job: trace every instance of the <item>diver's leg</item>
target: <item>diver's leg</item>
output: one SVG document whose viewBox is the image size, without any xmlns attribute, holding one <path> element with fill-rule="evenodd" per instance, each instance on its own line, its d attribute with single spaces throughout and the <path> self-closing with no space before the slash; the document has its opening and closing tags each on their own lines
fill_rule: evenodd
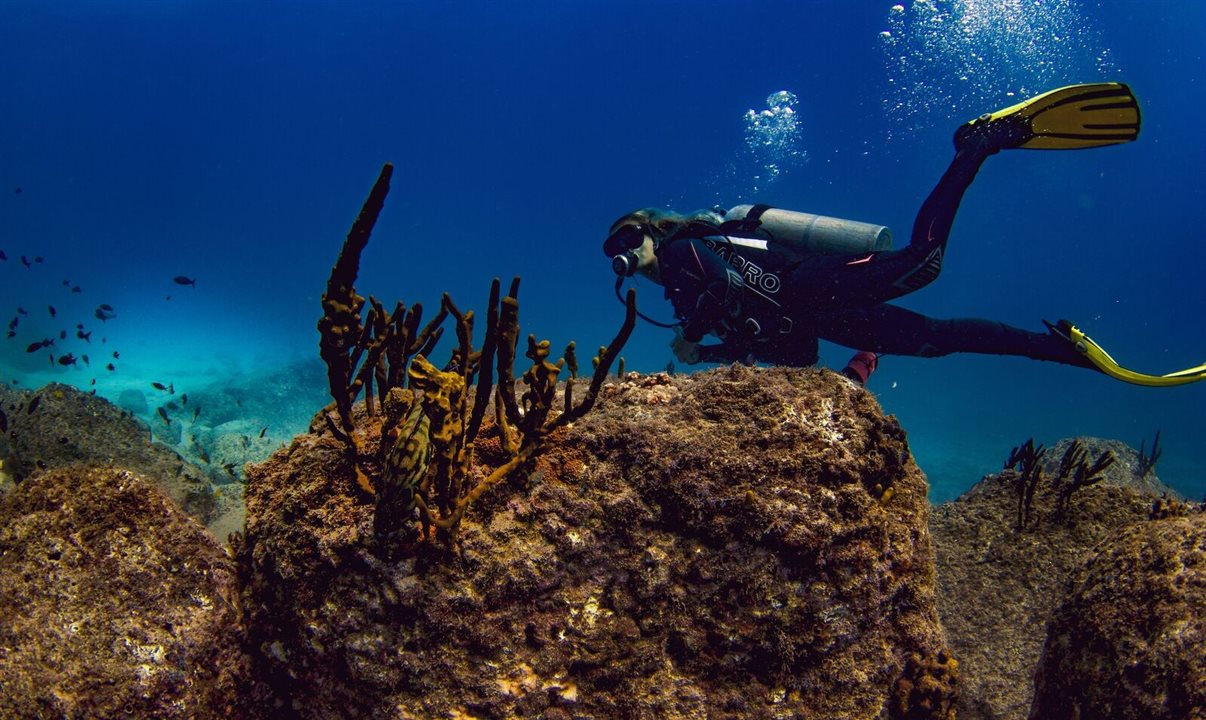
<svg viewBox="0 0 1206 720">
<path fill-rule="evenodd" d="M 831 311 L 815 318 L 817 332 L 822 338 L 848 347 L 859 348 L 885 354 L 931 357 L 963 352 L 970 353 L 1018 356 L 1093 369 L 1098 369 L 1063 338 L 1047 333 L 1035 333 L 997 322 L 974 318 L 934 319 L 887 303 L 873 306 Z"/>
<path fill-rule="evenodd" d="M 956 212 L 963 197 L 985 159 L 998 150 L 978 137 L 971 137 L 969 142 L 958 138 L 955 156 L 940 180 L 922 205 L 914 222 L 910 244 L 902 249 L 856 256 L 819 256 L 802 261 L 785 282 L 796 299 L 813 307 L 864 305 L 891 300 L 925 286 L 938 276 Z"/>
</svg>

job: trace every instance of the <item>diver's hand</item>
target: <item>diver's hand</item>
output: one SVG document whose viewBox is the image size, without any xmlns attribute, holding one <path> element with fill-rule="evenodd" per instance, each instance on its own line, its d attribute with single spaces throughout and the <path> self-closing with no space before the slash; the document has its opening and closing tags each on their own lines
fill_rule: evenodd
<svg viewBox="0 0 1206 720">
<path fill-rule="evenodd" d="M 680 361 L 692 365 L 700 362 L 699 344 L 686 340 L 681 327 L 674 327 L 674 337 L 670 343 L 670 346 L 675 356 Z"/>
</svg>

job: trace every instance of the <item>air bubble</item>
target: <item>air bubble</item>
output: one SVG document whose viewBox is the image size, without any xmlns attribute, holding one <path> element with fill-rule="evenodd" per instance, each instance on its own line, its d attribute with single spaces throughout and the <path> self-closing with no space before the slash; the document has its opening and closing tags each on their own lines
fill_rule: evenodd
<svg viewBox="0 0 1206 720">
<path fill-rule="evenodd" d="M 903 130 L 914 130 L 961 116 L 965 111 L 992 108 L 1010 92 L 1025 87 L 1043 90 L 1075 82 L 1086 82 L 1094 71 L 1104 79 L 1118 73 L 1108 49 L 1101 47 L 1101 34 L 1092 24 L 1094 17 L 1080 10 L 1079 4 L 1065 0 L 1030 2 L 990 0 L 915 0 L 907 13 L 903 3 L 891 5 L 886 18 L 888 30 L 879 32 L 887 77 L 883 107 L 893 110 L 889 119 Z M 922 108 L 935 108 L 938 115 L 955 109 L 950 117 L 928 117 Z"/>
<path fill-rule="evenodd" d="M 781 90 L 766 96 L 766 109 L 760 110 L 749 109 L 744 115 L 746 126 L 745 131 L 746 149 L 757 165 L 758 173 L 753 180 L 772 182 L 782 173 L 783 169 L 806 158 L 806 152 L 800 148 L 801 136 L 800 120 L 797 108 L 800 99 L 789 90 Z"/>
</svg>

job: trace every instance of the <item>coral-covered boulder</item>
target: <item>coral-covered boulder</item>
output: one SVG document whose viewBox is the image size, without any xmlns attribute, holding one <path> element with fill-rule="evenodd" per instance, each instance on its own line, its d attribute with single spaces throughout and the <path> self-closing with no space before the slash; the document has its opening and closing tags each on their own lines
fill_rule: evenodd
<svg viewBox="0 0 1206 720">
<path fill-rule="evenodd" d="M 1168 720 L 1176 718 L 1206 718 L 1206 513 L 1199 511 L 1183 516 L 1132 525 L 1096 548 L 1089 560 L 1073 576 L 1067 597 L 1052 616 L 1037 676 L 1031 718 L 1056 720 L 1078 718 Z"/>
<path fill-rule="evenodd" d="M 232 718 L 239 699 L 233 678 L 241 672 L 242 658 L 235 629 L 235 566 L 217 542 L 156 486 L 124 469 L 76 466 L 33 475 L 0 501 L 0 718 Z"/>
<path fill-rule="evenodd" d="M 4 471 L 19 480 L 38 471 L 80 464 L 105 465 L 129 469 L 156 483 L 187 512 L 202 523 L 213 522 L 219 510 L 204 470 L 182 458 L 178 452 L 151 441 L 151 432 L 144 423 L 105 399 L 63 384 L 51 383 L 35 391 L 16 390 L 0 384 L 0 408 L 5 414 L 5 431 L 0 438 L 0 459 L 4 460 Z"/>
<path fill-rule="evenodd" d="M 910 457 L 904 433 L 863 389 L 828 371 L 732 367 L 686 377 L 634 375 L 606 387 L 593 413 L 556 435 L 530 471 L 482 497 L 461 524 L 455 551 L 426 541 L 398 560 L 384 560 L 372 551 L 373 501 L 358 488 L 344 445 L 319 428 L 249 471 L 247 536 L 238 553 L 248 580 L 243 600 L 260 675 L 276 691 L 279 715 L 311 718 L 520 717 L 570 718 L 879 717 L 890 708 L 899 717 L 947 717 L 956 665 L 944 653 L 935 607 L 925 479 Z M 497 437 L 486 428 L 478 442 L 478 461 L 497 461 Z M 375 424 L 361 412 L 357 417 L 365 448 L 376 442 Z"/>
<path fill-rule="evenodd" d="M 1032 700 L 1034 671 L 1042 650 L 1045 624 L 1064 596 L 1066 579 L 1082 562 L 1093 546 L 1131 524 L 1147 520 L 1158 497 L 1146 488 L 1162 486 L 1156 478 L 1140 478 L 1129 459 L 1137 454 L 1119 442 L 1080 437 L 1091 461 L 1108 449 L 1119 458 L 1101 483 L 1078 490 L 1064 516 L 1057 512 L 1057 498 L 1049 483 L 1070 440 L 1059 441 L 1048 453 L 1047 478 L 1035 494 L 1030 520 L 1023 532 L 1017 530 L 1018 497 L 1016 472 L 1011 471 L 990 475 L 954 501 L 936 507 L 929 516 L 938 570 L 938 608 L 953 653 L 960 661 L 962 673 L 958 707 L 960 720 L 1020 720 L 1026 717 Z"/>
</svg>

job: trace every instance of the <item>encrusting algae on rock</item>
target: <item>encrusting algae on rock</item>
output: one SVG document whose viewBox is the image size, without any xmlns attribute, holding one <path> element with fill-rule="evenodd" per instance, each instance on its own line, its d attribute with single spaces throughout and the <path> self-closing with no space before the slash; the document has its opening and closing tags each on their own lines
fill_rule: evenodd
<svg viewBox="0 0 1206 720">
<path fill-rule="evenodd" d="M 181 719 L 242 718 L 246 672 L 237 629 L 235 566 L 218 542 L 150 480 L 124 469 L 91 465 L 70 465 L 36 473 L 0 500 L 0 718 L 162 718 Z"/>
<path fill-rule="evenodd" d="M 910 656 L 936 657 L 945 644 L 935 611 L 933 564 L 926 522 L 926 485 L 894 421 L 884 417 L 869 394 L 829 371 L 733 368 L 684 377 L 631 375 L 601 389 L 599 407 L 575 424 L 555 431 L 529 471 L 480 496 L 459 526 L 460 553 L 451 561 L 429 543 L 419 543 L 410 557 L 388 561 L 372 551 L 373 507 L 363 499 L 342 442 L 327 432 L 305 435 L 249 473 L 247 545 L 240 550 L 248 580 L 244 603 L 263 681 L 275 690 L 285 717 L 326 718 L 527 717 L 634 718 L 949 717 L 896 704 L 899 697 L 932 703 L 930 674 L 905 674 Z M 480 474 L 506 454 L 497 424 L 483 427 L 472 473 Z M 887 503 L 874 494 L 875 484 L 895 488 Z M 372 428 L 362 404 L 353 419 Z M 898 688 L 903 677 L 920 691 Z"/>
</svg>

